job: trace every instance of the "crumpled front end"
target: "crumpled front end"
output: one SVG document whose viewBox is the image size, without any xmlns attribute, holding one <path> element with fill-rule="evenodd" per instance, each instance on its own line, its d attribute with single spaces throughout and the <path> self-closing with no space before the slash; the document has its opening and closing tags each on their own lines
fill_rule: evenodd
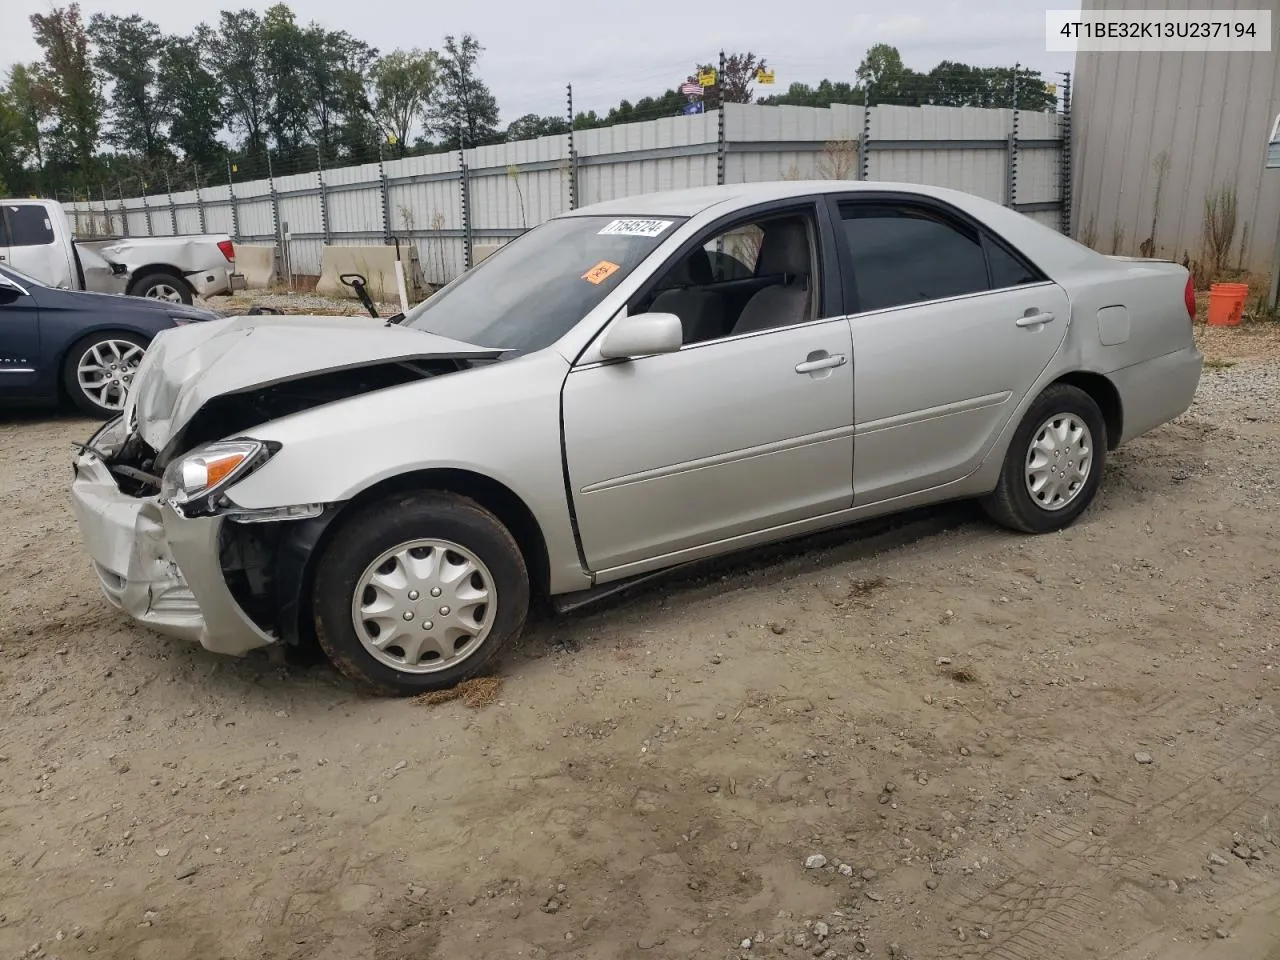
<svg viewBox="0 0 1280 960">
<path fill-rule="evenodd" d="M 230 592 L 220 565 L 220 517 L 184 519 L 156 497 L 136 498 L 122 492 L 102 459 L 87 451 L 77 458 L 71 496 L 80 531 L 103 592 L 109 602 L 140 624 L 162 634 L 196 642 L 216 653 L 239 655 L 276 641 L 247 616 Z"/>
</svg>

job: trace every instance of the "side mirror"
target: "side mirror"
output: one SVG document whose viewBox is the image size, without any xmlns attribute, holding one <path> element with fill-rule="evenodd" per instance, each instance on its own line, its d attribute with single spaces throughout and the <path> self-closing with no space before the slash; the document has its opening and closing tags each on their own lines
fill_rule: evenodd
<svg viewBox="0 0 1280 960">
<path fill-rule="evenodd" d="M 657 354 L 677 352 L 683 344 L 683 327 L 678 316 L 670 313 L 647 313 L 622 318 L 611 327 L 600 347 L 600 355 L 606 359 L 625 359 Z"/>
</svg>

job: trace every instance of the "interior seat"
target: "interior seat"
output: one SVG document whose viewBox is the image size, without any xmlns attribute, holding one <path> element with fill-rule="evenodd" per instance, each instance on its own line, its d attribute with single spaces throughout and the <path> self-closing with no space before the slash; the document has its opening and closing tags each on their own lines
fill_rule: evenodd
<svg viewBox="0 0 1280 960">
<path fill-rule="evenodd" d="M 674 314 L 680 318 L 683 330 L 683 343 L 688 344 L 712 339 L 723 335 L 724 319 L 723 303 L 718 295 L 707 289 L 713 280 L 710 258 L 704 249 L 698 248 L 673 270 L 675 286 L 660 293 L 649 308 L 650 312 L 664 312 Z"/>
<path fill-rule="evenodd" d="M 756 276 L 781 276 L 779 282 L 758 291 L 745 305 L 733 330 L 734 335 L 800 323 L 808 319 L 812 296 L 810 271 L 812 267 L 808 230 L 802 221 L 784 221 L 767 226 L 756 267 Z"/>
</svg>

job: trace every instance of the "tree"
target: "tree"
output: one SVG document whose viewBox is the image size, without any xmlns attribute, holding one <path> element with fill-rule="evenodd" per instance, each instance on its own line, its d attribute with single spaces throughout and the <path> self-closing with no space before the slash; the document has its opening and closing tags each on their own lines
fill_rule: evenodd
<svg viewBox="0 0 1280 960">
<path fill-rule="evenodd" d="M 95 14 L 89 22 L 89 34 L 96 47 L 95 64 L 112 86 L 108 107 L 112 125 L 105 135 L 106 142 L 126 150 L 136 151 L 153 158 L 165 153 L 162 127 L 164 118 L 157 92 L 157 62 L 164 52 L 164 42 L 159 26 L 135 14 L 126 17 Z"/>
<path fill-rule="evenodd" d="M 460 40 L 451 35 L 445 38 L 444 51 L 439 56 L 439 84 L 433 116 L 435 129 L 450 143 L 468 148 L 494 141 L 497 137 L 498 109 L 495 97 L 476 74 L 476 63 L 483 48 L 471 34 L 464 34 Z"/>
<path fill-rule="evenodd" d="M 438 83 L 438 56 L 434 51 L 408 50 L 396 50 L 378 59 L 370 71 L 374 93 L 374 116 L 384 138 L 395 145 L 399 154 L 403 156 L 413 131 L 419 123 L 426 123 Z"/>
<path fill-rule="evenodd" d="M 273 105 L 263 44 L 263 20 L 255 10 L 242 10 L 237 12 L 225 11 L 220 12 L 218 30 L 208 32 L 207 58 L 220 88 L 224 112 L 231 128 L 244 134 L 247 153 L 252 156 L 260 156 L 265 148 L 268 118 Z"/>
<path fill-rule="evenodd" d="M 697 74 L 715 69 L 718 73 L 716 87 L 723 102 L 734 103 L 751 103 L 753 95 L 752 85 L 756 80 L 757 71 L 767 69 L 766 61 L 752 52 L 731 54 L 726 56 L 724 71 L 719 71 L 715 65 L 703 64 L 696 66 L 694 75 L 688 79 L 695 82 Z"/>
<path fill-rule="evenodd" d="M 508 142 L 535 139 L 539 137 L 560 135 L 569 132 L 569 123 L 565 117 L 544 117 L 531 113 L 518 118 L 508 126 L 505 137 Z"/>
<path fill-rule="evenodd" d="M 265 79 L 271 95 L 266 109 L 266 128 L 274 139 L 276 148 L 283 152 L 296 152 L 309 138 L 309 122 L 313 100 L 311 55 L 317 51 L 309 48 L 302 30 L 298 26 L 291 10 L 285 4 L 274 4 L 263 15 L 260 41 L 265 67 Z"/>
<path fill-rule="evenodd" d="M 328 31 L 313 22 L 304 33 L 304 45 L 311 63 L 311 108 L 317 142 L 324 154 L 331 158 L 335 156 L 337 142 L 342 141 L 349 152 L 373 142 L 372 108 L 367 91 L 367 78 L 378 51 L 342 31 Z"/>
<path fill-rule="evenodd" d="M 52 104 L 52 93 L 39 64 L 16 64 L 11 68 L 5 98 L 9 113 L 9 124 L 4 136 L 4 146 L 17 163 L 24 166 L 34 159 L 37 172 L 42 173 L 45 165 L 44 128 L 51 116 Z M 11 182 L 17 182 L 17 178 L 11 175 Z"/>
<path fill-rule="evenodd" d="M 782 105 L 828 107 L 834 104 L 850 104 L 859 105 L 865 102 L 864 90 L 842 81 L 835 82 L 824 78 L 815 88 L 800 82 L 792 83 L 785 93 L 771 96 L 758 100 L 761 104 L 773 106 Z"/>
<path fill-rule="evenodd" d="M 222 103 L 217 80 L 202 60 L 201 51 L 209 46 L 209 28 L 201 25 L 191 37 L 172 37 L 165 43 L 158 67 L 159 96 L 169 114 L 169 140 L 172 146 L 182 151 L 186 159 L 200 166 L 210 167 L 223 152 L 216 135 L 222 127 Z"/>
<path fill-rule="evenodd" d="M 52 7 L 47 14 L 31 14 L 30 20 L 36 42 L 44 50 L 43 79 L 50 98 L 51 113 L 55 121 L 53 136 L 49 140 L 51 150 L 62 164 L 72 168 L 83 177 L 91 170 L 97 145 L 103 105 L 99 83 L 92 68 L 89 49 L 89 38 L 82 19 L 78 2 L 63 8 Z"/>
</svg>

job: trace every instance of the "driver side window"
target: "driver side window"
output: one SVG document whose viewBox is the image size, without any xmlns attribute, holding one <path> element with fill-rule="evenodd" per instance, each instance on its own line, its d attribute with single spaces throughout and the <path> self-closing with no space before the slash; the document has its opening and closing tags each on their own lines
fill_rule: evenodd
<svg viewBox="0 0 1280 960">
<path fill-rule="evenodd" d="M 685 346 L 758 331 L 789 326 L 817 318 L 820 305 L 816 251 L 816 228 L 811 206 L 800 209 L 779 211 L 716 228 L 675 259 L 660 277 L 652 290 L 634 305 L 632 312 L 673 313 L 681 319 Z"/>
</svg>

